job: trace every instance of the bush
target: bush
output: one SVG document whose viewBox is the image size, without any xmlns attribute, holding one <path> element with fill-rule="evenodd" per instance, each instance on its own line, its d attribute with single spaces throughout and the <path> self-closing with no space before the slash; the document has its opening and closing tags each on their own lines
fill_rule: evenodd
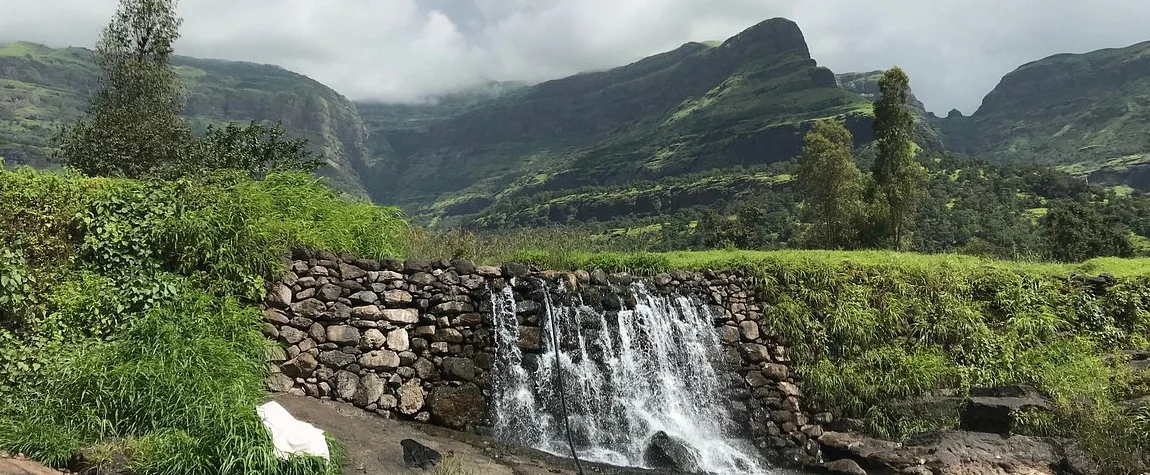
<svg viewBox="0 0 1150 475">
<path fill-rule="evenodd" d="M 314 474 L 339 468 L 309 456 L 282 462 L 274 456 L 269 437 L 254 410 L 264 398 L 266 340 L 258 330 L 262 315 L 250 301 L 262 298 L 266 279 L 277 276 L 289 251 L 298 246 L 379 258 L 398 256 L 409 227 L 396 209 L 338 200 L 335 192 L 303 173 L 271 172 L 264 181 L 254 181 L 243 172 L 212 173 L 202 178 L 152 182 L 82 178 L 76 176 L 24 171 L 0 173 L 0 195 L 18 199 L 0 202 L 0 219 L 21 221 L 0 231 L 0 299 L 37 302 L 35 306 L 8 305 L 0 338 L 0 436 L 0 450 L 21 452 L 58 467 L 79 451 L 121 440 L 137 473 L 265 473 Z M 66 190 L 66 197 L 38 195 Z M 22 262 L 24 252 L 36 257 Z M 40 202 L 38 210 L 23 209 Z"/>
</svg>

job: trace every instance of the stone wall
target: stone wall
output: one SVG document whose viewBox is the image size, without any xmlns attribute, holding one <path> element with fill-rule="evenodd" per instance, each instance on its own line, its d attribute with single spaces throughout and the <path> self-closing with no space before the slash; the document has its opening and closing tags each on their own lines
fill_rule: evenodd
<svg viewBox="0 0 1150 475">
<path fill-rule="evenodd" d="M 515 277 L 521 350 L 528 352 L 540 350 L 539 289 L 523 284 L 533 277 L 578 290 L 596 308 L 617 309 L 635 306 L 627 287 L 634 277 L 597 271 L 556 272 L 535 270 L 515 263 L 499 267 L 475 266 L 471 262 L 377 261 L 320 253 L 298 252 L 294 255 L 289 272 L 270 288 L 264 307 L 266 335 L 284 345 L 284 354 L 272 356 L 270 390 L 346 401 L 386 417 L 412 419 L 461 430 L 481 428 L 489 423 L 488 402 L 492 394 L 492 368 L 495 357 L 491 293 L 503 290 Z M 831 417 L 829 413 L 814 413 L 805 406 L 785 348 L 779 345 L 751 286 L 736 272 L 699 273 L 678 272 L 645 279 L 654 292 L 694 294 L 711 304 L 722 334 L 732 412 L 768 457 L 781 462 L 808 462 L 820 452 L 815 440 Z"/>
</svg>

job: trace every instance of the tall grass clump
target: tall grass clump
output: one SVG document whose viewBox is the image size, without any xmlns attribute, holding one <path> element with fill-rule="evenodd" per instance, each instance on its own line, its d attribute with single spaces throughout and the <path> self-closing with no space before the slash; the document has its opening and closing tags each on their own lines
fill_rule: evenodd
<svg viewBox="0 0 1150 475">
<path fill-rule="evenodd" d="M 115 445 L 128 454 L 135 474 L 231 473 L 310 474 L 338 472 L 340 448 L 331 440 L 334 464 L 310 456 L 279 460 L 254 408 L 266 399 L 266 340 L 259 331 L 261 315 L 252 302 L 263 297 L 266 279 L 277 277 L 291 248 L 314 248 L 378 258 L 400 256 L 410 228 L 397 209 L 344 201 L 315 178 L 299 173 L 272 173 L 260 181 L 225 172 L 194 179 L 149 182 L 19 170 L 0 172 L 0 256 L 13 256 L 0 266 L 0 302 L 16 302 L 0 310 L 0 450 L 25 453 L 52 466 L 64 466 L 78 453 L 93 453 Z"/>
</svg>

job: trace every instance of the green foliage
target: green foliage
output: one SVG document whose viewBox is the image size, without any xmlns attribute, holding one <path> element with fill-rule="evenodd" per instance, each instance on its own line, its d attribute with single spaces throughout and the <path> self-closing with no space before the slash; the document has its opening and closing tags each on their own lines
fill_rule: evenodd
<svg viewBox="0 0 1150 475">
<path fill-rule="evenodd" d="M 175 73 L 171 67 L 172 45 L 179 36 L 180 19 L 175 16 L 175 0 L 122 0 L 111 22 L 106 27 L 96 47 L 96 62 L 101 69 L 100 88 L 92 100 L 91 121 L 82 121 L 63 131 L 57 158 L 67 165 L 89 175 L 98 176 L 119 176 L 133 178 L 152 176 L 168 177 L 175 176 L 185 159 L 191 155 L 195 140 L 190 125 L 180 115 L 183 106 Z"/>
<path fill-rule="evenodd" d="M 0 247 L 0 326 L 21 312 L 33 291 L 34 277 L 29 274 L 26 260 L 21 252 Z"/>
<path fill-rule="evenodd" d="M 897 66 L 885 72 L 879 83 L 881 95 L 874 108 L 875 119 L 873 124 L 877 148 L 877 156 L 873 166 L 873 177 L 885 207 L 883 211 L 892 233 L 893 246 L 896 250 L 904 249 L 904 241 L 913 225 L 914 213 L 922 191 L 925 174 L 922 166 L 915 160 L 913 147 L 914 121 L 907 105 L 910 92 L 909 79 L 903 70 Z"/>
<path fill-rule="evenodd" d="M 853 137 L 840 121 L 818 120 L 805 137 L 805 143 L 798 159 L 798 168 L 796 175 L 799 193 L 804 197 L 804 219 L 813 224 L 807 239 L 815 247 L 830 249 L 852 248 L 856 245 L 862 217 L 862 176 L 855 164 L 852 154 Z"/>
<path fill-rule="evenodd" d="M 200 170 L 211 170 L 228 169 L 249 171 L 253 178 L 261 179 L 271 171 L 301 171 L 313 174 L 323 163 L 322 159 L 315 157 L 308 149 L 306 140 L 285 138 L 286 133 L 281 121 L 269 127 L 252 121 L 248 126 L 243 127 L 230 123 L 221 129 L 209 124 L 205 137 L 200 159 L 194 162 L 194 168 Z"/>
<path fill-rule="evenodd" d="M 0 230 L 0 243 L 14 243 L 0 266 L 3 296 L 13 295 L 7 284 L 18 281 L 36 284 L 18 291 L 38 305 L 20 307 L 0 328 L 0 426 L 0 450 L 23 452 L 57 467 L 78 451 L 114 439 L 124 439 L 136 473 L 260 473 L 313 474 L 339 469 L 310 457 L 284 462 L 275 459 L 267 434 L 253 410 L 264 398 L 266 340 L 259 331 L 260 313 L 249 301 L 263 297 L 264 282 L 282 269 L 281 260 L 291 248 L 303 247 L 353 253 L 376 258 L 399 256 L 409 229 L 398 210 L 342 200 L 316 178 L 300 172 L 271 171 L 263 180 L 253 181 L 246 171 L 213 172 L 198 178 L 149 182 L 22 171 L 0 172 L 0 194 L 19 198 L 0 203 L 0 217 L 16 220 L 29 212 L 8 207 L 44 202 L 37 220 Z M 25 250 L 55 249 L 67 255 L 23 261 L 14 257 Z M 33 241 L 34 236 L 51 237 L 50 246 Z M 66 196 L 39 196 L 62 190 Z"/>
<path fill-rule="evenodd" d="M 1050 204 L 1049 212 L 1043 217 L 1042 221 L 1051 240 L 1051 252 L 1054 259 L 1062 261 L 1074 262 L 1102 256 L 1132 257 L 1134 250 L 1125 227 L 1113 220 L 1105 220 L 1093 206 L 1072 201 L 1060 200 Z"/>
<path fill-rule="evenodd" d="M 1052 420 L 1026 422 L 1033 429 L 1073 438 L 1102 461 L 1108 473 L 1122 474 L 1141 450 L 1150 449 L 1136 419 L 1117 410 L 1115 401 L 1129 391 L 1129 369 L 1108 355 L 1120 349 L 1146 348 L 1150 284 L 1145 260 L 1131 261 L 1130 268 L 1117 265 L 1120 261 L 1091 261 L 1073 266 L 1039 265 L 990 261 L 967 257 L 877 253 L 785 252 L 739 253 L 713 252 L 666 254 L 670 268 L 743 268 L 756 282 L 766 310 L 764 323 L 789 344 L 808 397 L 817 396 L 849 417 L 864 418 L 875 435 L 900 438 L 921 430 L 953 427 L 953 418 L 921 418 L 890 407 L 890 403 L 946 391 L 962 392 L 972 386 L 1031 384 L 1052 397 L 1058 409 Z M 1101 292 L 1066 277 L 1072 274 L 1110 272 L 1117 276 L 1117 283 Z"/>
</svg>

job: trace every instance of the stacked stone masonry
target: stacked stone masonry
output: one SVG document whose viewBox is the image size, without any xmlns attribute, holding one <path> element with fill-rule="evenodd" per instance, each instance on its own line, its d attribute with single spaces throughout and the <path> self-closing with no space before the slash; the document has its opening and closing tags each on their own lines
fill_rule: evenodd
<svg viewBox="0 0 1150 475">
<path fill-rule="evenodd" d="M 513 262 L 500 267 L 476 266 L 468 261 L 378 261 L 297 250 L 284 278 L 270 287 L 264 306 L 264 334 L 282 344 L 285 352 L 269 356 L 271 373 L 268 383 L 270 390 L 348 402 L 386 417 L 412 419 L 464 431 L 489 425 L 488 402 L 492 394 L 492 372 L 495 356 L 491 295 L 513 282 L 521 326 L 519 346 L 525 352 L 539 351 L 541 338 L 539 289 L 521 283 L 536 278 L 578 290 L 593 307 L 612 309 L 635 306 L 627 286 L 634 277 L 597 271 L 556 272 L 535 270 Z M 752 288 L 738 272 L 664 273 L 645 281 L 659 293 L 693 294 L 710 303 L 723 343 L 724 361 L 729 379 L 730 409 L 768 458 L 782 463 L 809 463 L 819 456 L 817 440 L 833 415 L 807 408 L 786 352 L 763 317 L 764 311 Z"/>
</svg>

